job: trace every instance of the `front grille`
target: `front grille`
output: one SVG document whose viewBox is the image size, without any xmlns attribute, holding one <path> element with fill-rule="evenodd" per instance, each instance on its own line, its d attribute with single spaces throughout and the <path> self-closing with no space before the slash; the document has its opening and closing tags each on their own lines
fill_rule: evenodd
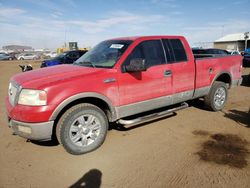
<svg viewBox="0 0 250 188">
<path fill-rule="evenodd" d="M 19 85 L 14 82 L 10 82 L 9 87 L 8 93 L 9 99 L 10 104 L 13 106 L 17 105 L 16 104 L 19 91 L 19 87 L 20 89 Z"/>
</svg>

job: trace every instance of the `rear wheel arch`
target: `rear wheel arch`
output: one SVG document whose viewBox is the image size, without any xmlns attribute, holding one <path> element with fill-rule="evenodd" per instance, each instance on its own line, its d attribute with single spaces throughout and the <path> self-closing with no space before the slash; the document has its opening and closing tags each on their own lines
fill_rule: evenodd
<svg viewBox="0 0 250 188">
<path fill-rule="evenodd" d="M 215 77 L 212 83 L 212 86 L 216 81 L 218 82 L 222 82 L 226 84 L 228 88 L 231 88 L 232 82 L 232 76 L 230 72 L 225 71 L 223 72 L 222 72 Z"/>
</svg>

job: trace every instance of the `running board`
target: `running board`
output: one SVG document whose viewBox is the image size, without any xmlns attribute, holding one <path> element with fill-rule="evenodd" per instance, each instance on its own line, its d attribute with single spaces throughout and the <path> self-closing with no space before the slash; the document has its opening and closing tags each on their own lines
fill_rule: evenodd
<svg viewBox="0 0 250 188">
<path fill-rule="evenodd" d="M 186 102 L 182 103 L 179 107 L 177 107 L 163 111 L 155 113 L 148 115 L 133 119 L 129 120 L 127 120 L 121 119 L 116 122 L 123 125 L 132 125 L 141 123 L 149 121 L 156 119 L 158 119 L 166 116 L 177 111 L 188 107 L 188 104 Z"/>
</svg>

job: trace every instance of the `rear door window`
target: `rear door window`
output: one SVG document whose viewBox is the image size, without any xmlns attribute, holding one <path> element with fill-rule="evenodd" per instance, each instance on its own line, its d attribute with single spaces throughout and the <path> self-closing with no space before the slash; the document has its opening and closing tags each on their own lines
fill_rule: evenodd
<svg viewBox="0 0 250 188">
<path fill-rule="evenodd" d="M 175 60 L 176 62 L 187 61 L 187 56 L 183 45 L 181 41 L 182 40 L 176 39 L 170 39 L 169 41 L 173 50 L 174 56 L 175 56 Z"/>
<path fill-rule="evenodd" d="M 187 57 L 185 49 L 180 39 L 163 39 L 163 42 L 166 54 L 167 62 L 170 63 L 183 62 L 187 61 Z"/>
</svg>

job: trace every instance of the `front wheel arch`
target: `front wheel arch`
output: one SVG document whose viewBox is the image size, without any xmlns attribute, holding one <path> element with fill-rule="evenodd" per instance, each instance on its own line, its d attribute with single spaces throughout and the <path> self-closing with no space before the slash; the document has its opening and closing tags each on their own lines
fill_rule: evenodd
<svg viewBox="0 0 250 188">
<path fill-rule="evenodd" d="M 98 107 L 104 111 L 107 116 L 109 121 L 113 123 L 116 119 L 117 121 L 117 115 L 116 111 L 111 102 L 108 98 L 102 95 L 95 93 L 89 92 L 91 93 L 82 93 L 75 95 L 72 96 L 66 99 L 58 105 L 51 115 L 49 119 L 51 121 L 57 121 L 66 110 L 75 105 L 82 103 L 89 103 L 94 105 Z"/>
</svg>

